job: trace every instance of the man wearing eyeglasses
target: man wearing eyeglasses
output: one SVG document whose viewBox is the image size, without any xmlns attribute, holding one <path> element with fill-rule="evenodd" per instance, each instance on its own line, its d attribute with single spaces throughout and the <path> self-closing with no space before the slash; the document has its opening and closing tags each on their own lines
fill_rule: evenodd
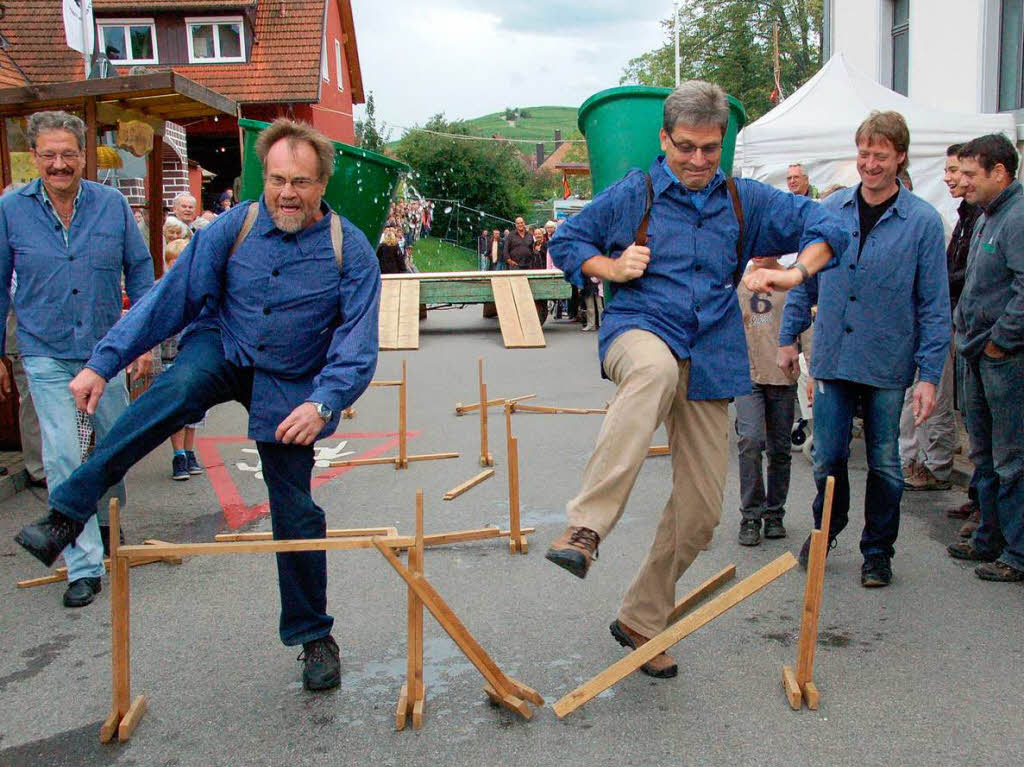
<svg viewBox="0 0 1024 767">
<path fill-rule="evenodd" d="M 376 257 L 363 233 L 332 211 L 322 198 L 334 166 L 334 147 L 327 138 L 306 125 L 279 118 L 259 136 L 255 147 L 264 169 L 264 194 L 259 203 L 240 204 L 197 233 L 156 287 L 101 340 L 71 387 L 78 408 L 93 413 L 113 373 L 134 355 L 189 327 L 182 337 L 174 367 L 162 374 L 128 409 L 68 482 L 52 488 L 49 515 L 22 530 L 16 541 L 47 564 L 66 538 L 73 537 L 94 512 L 96 500 L 142 457 L 216 404 L 236 400 L 249 410 L 249 437 L 256 441 L 268 494 L 274 537 L 281 539 L 323 538 L 326 533 L 325 513 L 310 497 L 315 441 L 332 434 L 341 413 L 368 387 L 377 363 L 380 275 Z M 330 689 L 340 683 L 339 648 L 332 636 L 333 618 L 327 613 L 325 552 L 308 551 L 277 554 L 281 608 L 279 632 L 284 645 L 303 645 L 303 684 L 309 690 Z"/>
<path fill-rule="evenodd" d="M 16 192 L 0 197 L 0 316 L 6 316 L 12 297 L 7 289 L 15 272 L 17 287 L 12 298 L 17 316 L 17 341 L 40 422 L 46 478 L 51 489 L 67 479 L 81 462 L 75 407 L 68 385 L 84 366 L 95 345 L 122 315 L 122 278 L 133 307 L 152 286 L 154 278 L 152 261 L 125 197 L 114 188 L 82 179 L 86 127 L 81 119 L 65 112 L 38 112 L 27 120 L 27 139 L 39 178 Z M 98 523 L 94 516 L 75 539 L 70 539 L 63 553 L 68 570 L 68 585 L 62 600 L 66 607 L 88 606 L 102 587 L 103 547 Z M 97 401 L 92 420 L 98 439 L 103 437 L 128 405 L 122 370 L 132 359 L 110 374 L 115 383 Z M 141 375 L 153 365 L 149 354 L 141 352 L 134 364 Z M 11 388 L 5 369 L 0 365 L 0 397 L 10 396 Z"/>
<path fill-rule="evenodd" d="M 570 282 L 581 287 L 592 277 L 617 283 L 600 327 L 599 350 L 604 372 L 617 386 L 578 495 L 567 504 L 569 527 L 548 551 L 547 558 L 581 578 L 622 513 L 657 428 L 665 423 L 672 457 L 673 486 L 647 558 L 625 596 L 611 632 L 618 643 L 635 649 L 666 628 L 674 605 L 675 583 L 710 540 L 721 514 L 728 455 L 728 399 L 752 392 L 742 316 L 736 294 L 736 279 L 752 257 L 800 252 L 792 269 L 756 269 L 743 278 L 748 289 L 757 293 L 793 287 L 828 264 L 850 239 L 837 217 L 812 201 L 747 179 L 734 182 L 744 221 L 741 234 L 738 212 L 719 162 L 730 110 L 724 93 L 717 85 L 691 80 L 677 87 L 665 101 L 661 145 L 664 154 L 653 161 L 647 174 L 633 171 L 556 230 L 549 251 Z M 655 678 L 676 676 L 676 663 L 663 652 L 641 668 Z M 640 241 L 645 218 L 648 222 L 645 246 Z"/>
</svg>

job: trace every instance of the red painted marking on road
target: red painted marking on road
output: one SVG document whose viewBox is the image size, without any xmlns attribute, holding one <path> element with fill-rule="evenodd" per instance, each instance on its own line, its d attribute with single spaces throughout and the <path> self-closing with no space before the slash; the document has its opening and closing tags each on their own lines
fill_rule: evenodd
<svg viewBox="0 0 1024 767">
<path fill-rule="evenodd" d="M 228 527 L 233 530 L 269 513 L 269 501 L 253 505 L 247 505 L 238 489 L 218 448 L 218 444 L 253 443 L 250 438 L 238 436 L 219 437 L 196 437 L 196 447 L 211 484 L 218 498 Z M 363 432 L 359 433 L 336 433 L 327 439 L 390 439 L 353 457 L 345 457 L 349 460 L 375 458 L 386 454 L 398 446 L 398 432 Z M 311 485 L 314 489 L 358 467 L 337 467 L 313 476 Z M 419 431 L 408 431 L 407 438 L 419 437 Z"/>
</svg>

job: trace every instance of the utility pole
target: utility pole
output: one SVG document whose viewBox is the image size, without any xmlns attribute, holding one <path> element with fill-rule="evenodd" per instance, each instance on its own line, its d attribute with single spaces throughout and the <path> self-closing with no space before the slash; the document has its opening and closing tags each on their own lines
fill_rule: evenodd
<svg viewBox="0 0 1024 767">
<path fill-rule="evenodd" d="M 680 83 L 680 58 L 679 35 L 679 4 L 678 0 L 674 0 L 673 4 L 674 12 L 673 24 L 675 53 L 674 58 L 674 83 L 677 88 Z"/>
</svg>

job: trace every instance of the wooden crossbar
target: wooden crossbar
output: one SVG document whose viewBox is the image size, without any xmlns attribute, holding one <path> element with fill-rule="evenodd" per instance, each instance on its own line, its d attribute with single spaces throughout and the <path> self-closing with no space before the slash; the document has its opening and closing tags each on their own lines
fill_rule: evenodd
<svg viewBox="0 0 1024 767">
<path fill-rule="evenodd" d="M 17 588 L 28 588 L 67 581 L 67 567 L 57 567 L 50 575 L 18 581 Z M 134 560 L 129 564 L 132 568 L 161 562 L 173 565 L 180 565 L 182 560 L 178 557 L 153 557 L 148 559 L 140 559 Z M 106 557 L 103 561 L 104 568 L 110 572 L 110 559 Z"/>
<path fill-rule="evenodd" d="M 670 626 L 635 650 L 559 700 L 554 706 L 555 714 L 561 718 L 572 712 L 672 646 L 761 589 L 797 565 L 797 559 L 788 552 L 738 583 L 730 589 Z"/>
<path fill-rule="evenodd" d="M 327 529 L 325 537 L 330 538 L 338 538 L 371 536 L 398 537 L 397 527 L 371 527 L 369 528 Z M 214 540 L 218 542 L 241 541 L 273 540 L 273 532 L 268 531 L 264 532 L 228 533 L 216 534 Z"/>
<path fill-rule="evenodd" d="M 504 407 L 506 402 L 516 402 L 536 398 L 537 394 L 529 394 L 510 398 L 502 398 L 485 400 L 487 407 L 496 407 L 494 406 Z M 480 402 L 464 405 L 460 402 L 457 402 L 455 408 L 456 415 L 460 415 L 480 409 Z"/>
<path fill-rule="evenodd" d="M 733 563 L 698 586 L 677 602 L 668 619 L 669 624 L 674 623 L 726 583 L 735 578 L 736 568 Z"/>
<path fill-rule="evenodd" d="M 513 402 L 511 408 L 513 412 L 522 412 L 546 414 L 572 414 L 577 415 L 606 414 L 608 409 L 599 409 L 543 406 Z"/>
<path fill-rule="evenodd" d="M 448 491 L 443 496 L 444 500 L 449 501 L 454 499 L 493 476 L 496 471 L 492 468 L 483 471 Z"/>
<path fill-rule="evenodd" d="M 412 572 L 404 566 L 382 539 L 377 539 L 376 546 L 383 556 L 418 597 L 467 658 L 477 669 L 485 679 L 490 690 L 485 690 L 492 701 L 517 712 L 526 719 L 532 718 L 533 712 L 527 703 L 543 706 L 545 701 L 536 691 L 505 675 L 463 624 L 422 573 Z"/>
<path fill-rule="evenodd" d="M 127 545 L 119 547 L 117 555 L 127 561 L 154 556 L 177 556 L 181 557 L 196 556 L 241 554 L 260 554 L 289 552 L 351 550 L 371 548 L 375 539 L 380 540 L 388 547 L 403 549 L 413 544 L 413 539 L 409 537 L 398 537 L 360 536 L 354 537 L 276 540 L 250 540 L 192 543 L 167 543 L 150 546 Z"/>
</svg>

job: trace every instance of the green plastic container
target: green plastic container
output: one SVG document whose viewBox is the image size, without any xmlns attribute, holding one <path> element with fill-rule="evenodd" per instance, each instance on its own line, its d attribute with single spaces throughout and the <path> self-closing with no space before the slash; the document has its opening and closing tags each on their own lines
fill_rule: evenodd
<svg viewBox="0 0 1024 767">
<path fill-rule="evenodd" d="M 325 199 L 333 209 L 344 216 L 363 232 L 372 244 L 376 244 L 384 225 L 401 174 L 411 170 L 408 165 L 377 153 L 334 141 L 335 153 L 335 170 L 327 185 Z M 270 123 L 240 118 L 238 122 L 243 132 L 243 157 L 240 194 L 242 200 L 257 200 L 263 191 L 263 177 L 262 166 L 255 150 L 257 136 Z"/>
<path fill-rule="evenodd" d="M 648 169 L 651 163 L 661 152 L 659 133 L 663 123 L 663 103 L 673 89 L 648 86 L 622 86 L 601 91 L 588 98 L 578 110 L 578 127 L 586 138 L 594 193 L 598 193 L 619 180 L 632 168 Z M 745 110 L 738 100 L 728 95 L 730 117 L 725 137 L 720 165 L 725 175 L 731 175 L 735 149 L 736 135 L 746 122 Z"/>
</svg>

